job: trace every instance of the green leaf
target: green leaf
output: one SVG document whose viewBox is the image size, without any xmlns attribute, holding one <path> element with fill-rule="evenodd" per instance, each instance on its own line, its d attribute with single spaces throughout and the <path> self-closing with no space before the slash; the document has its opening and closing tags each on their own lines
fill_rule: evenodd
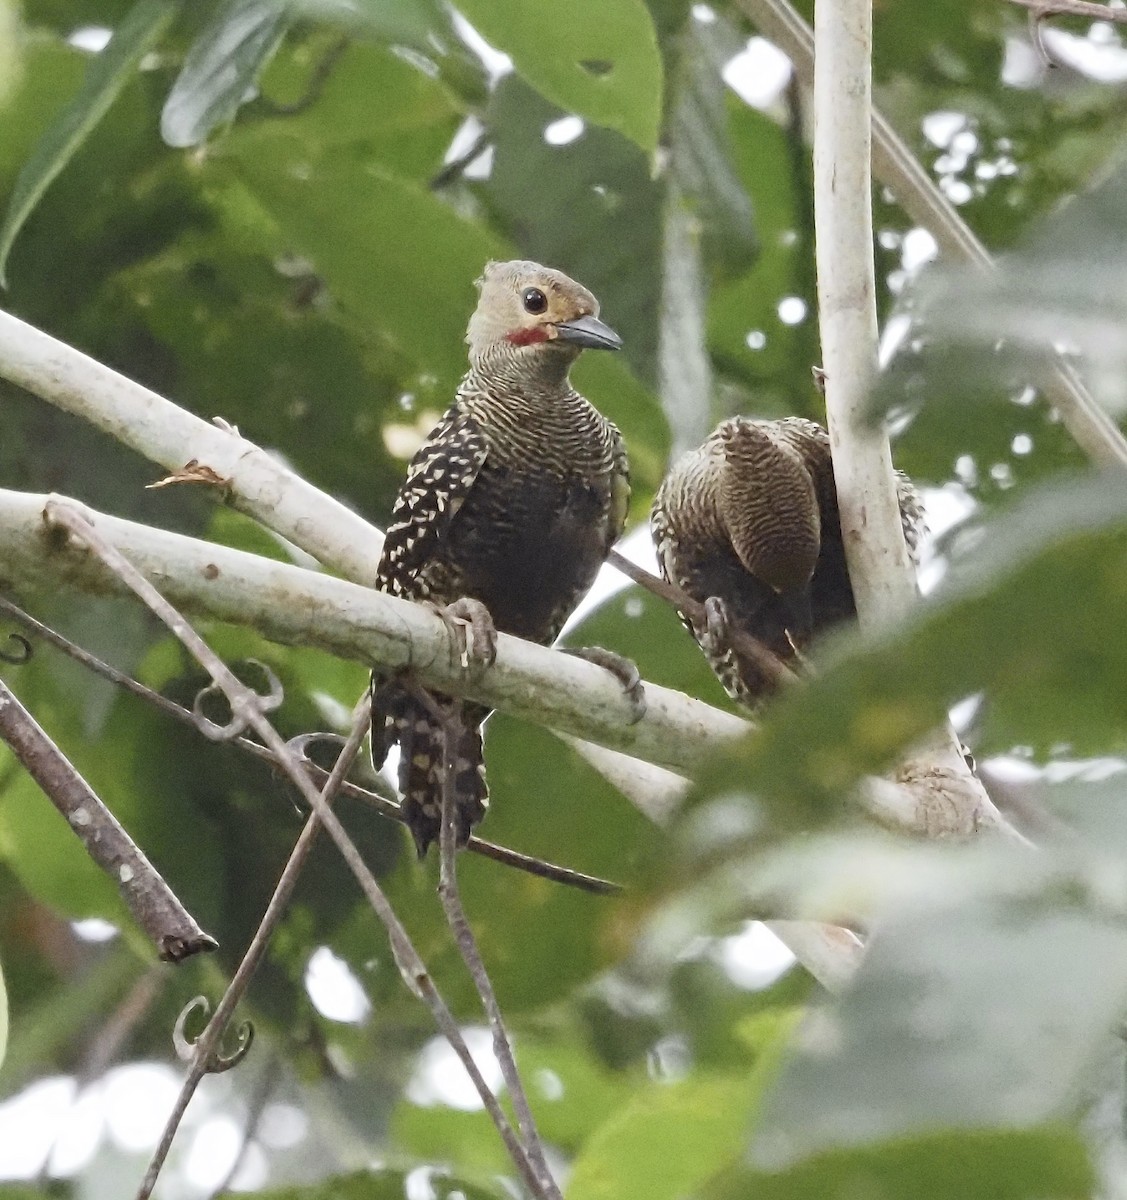
<svg viewBox="0 0 1127 1200">
<path fill-rule="evenodd" d="M 104 50 L 91 59 L 82 86 L 41 139 L 17 178 L 0 231 L 0 284 L 5 284 L 4 270 L 13 241 L 45 191 L 104 115 L 134 71 L 143 56 L 168 28 L 180 8 L 175 0 L 139 0 L 116 31 Z"/>
<path fill-rule="evenodd" d="M 1049 1127 L 1027 1131 L 979 1131 L 943 1132 L 855 1149 L 823 1153 L 780 1174 L 740 1168 L 706 1192 L 708 1200 L 812 1200 L 854 1200 L 858 1197 L 909 1197 L 920 1200 L 1077 1200 L 1095 1194 L 1096 1178 L 1081 1137 L 1071 1128 Z"/>
<path fill-rule="evenodd" d="M 775 1170 L 828 1149 L 859 1146 L 946 1129 L 1027 1129 L 1071 1118 L 1096 1065 L 1110 1049 L 1111 1030 L 1127 999 L 1127 942 L 1118 918 L 1081 911 L 1066 899 L 1064 903 L 973 903 L 884 918 L 852 986 L 841 998 L 810 1011 L 790 1046 L 784 1069 L 769 1095 L 752 1146 L 760 1166 Z"/>
<path fill-rule="evenodd" d="M 593 1135 L 575 1162 L 568 1186 L 568 1200 L 673 1200 L 693 1193 L 701 1183 L 741 1153 L 754 1094 L 747 1080 L 715 1078 L 691 1078 L 672 1084 L 651 1084 Z"/>
<path fill-rule="evenodd" d="M 427 190 L 359 162 L 347 149 L 317 151 L 284 136 L 229 141 L 239 174 L 296 248 L 309 257 L 334 294 L 354 315 L 383 329 L 395 345 L 433 377 L 430 385 L 445 393 L 440 404 L 444 408 L 466 366 L 464 339 L 466 322 L 475 302 L 473 284 L 487 259 L 505 256 L 501 242 L 486 229 L 465 220 Z M 462 303 L 441 301 L 460 295 Z M 361 181 L 363 200 L 356 202 Z"/>
<path fill-rule="evenodd" d="M 982 739 L 987 749 L 1023 744 L 1076 753 L 1119 751 L 1125 743 L 1118 701 L 1127 688 L 1127 645 L 1121 635 L 1122 598 L 1127 590 L 1127 482 L 1117 473 L 1040 488 L 1004 515 L 967 531 L 976 548 L 956 559 L 944 584 L 896 627 L 873 635 L 845 635 L 816 659 L 819 677 L 772 704 L 758 733 L 741 744 L 712 778 L 705 792 L 750 788 L 782 823 L 795 828 L 839 816 L 841 794 L 863 774 L 882 769 L 913 742 L 942 721 L 951 703 L 982 693 Z"/>
<path fill-rule="evenodd" d="M 240 106 L 249 98 L 257 77 L 274 53 L 289 23 L 287 7 L 278 0 L 229 0 L 216 11 L 192 44 L 161 112 L 161 136 L 170 147 L 184 148 L 202 143 L 216 127 L 232 119 Z"/>
<path fill-rule="evenodd" d="M 662 105 L 662 64 L 652 20 L 642 0 L 571 0 L 567 4 L 529 2 L 525 0 L 468 0 L 457 6 L 488 41 L 511 57 L 518 72 L 547 99 L 567 111 L 626 135 L 648 153 L 656 148 Z"/>
<path fill-rule="evenodd" d="M 370 35 L 388 44 L 410 46 L 429 55 L 446 53 L 457 41 L 452 32 L 449 10 L 437 0 L 314 0 L 291 0 L 293 10 L 308 18 L 348 26 L 358 26 Z"/>
<path fill-rule="evenodd" d="M 494 156 L 489 178 L 481 185 L 494 216 L 526 256 L 562 269 L 589 287 L 601 301 L 603 315 L 624 340 L 624 355 L 642 379 L 655 380 L 661 287 L 662 185 L 652 178 L 647 155 L 606 129 L 590 128 L 565 145 L 551 145 L 544 140 L 543 129 L 564 115 L 561 109 L 549 103 L 515 74 L 500 80 L 484 118 L 493 136 Z"/>
</svg>

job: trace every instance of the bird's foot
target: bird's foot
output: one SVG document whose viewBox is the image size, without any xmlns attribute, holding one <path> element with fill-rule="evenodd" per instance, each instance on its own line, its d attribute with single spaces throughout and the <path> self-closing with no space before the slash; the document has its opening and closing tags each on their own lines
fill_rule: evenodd
<svg viewBox="0 0 1127 1200">
<path fill-rule="evenodd" d="M 645 714 L 647 706 L 645 691 L 637 665 L 630 659 L 617 653 L 598 646 L 590 647 L 563 647 L 563 652 L 587 661 L 608 671 L 619 681 L 634 710 L 630 723 L 634 724 L 641 720 Z"/>
<path fill-rule="evenodd" d="M 456 645 L 460 647 L 459 660 L 462 669 L 468 673 L 474 668 L 480 669 L 492 665 L 496 658 L 497 632 L 489 610 L 481 601 L 468 597 L 463 597 L 446 606 L 430 605 L 450 631 Z"/>
<path fill-rule="evenodd" d="M 700 641 L 701 647 L 707 657 L 714 660 L 723 658 L 731 649 L 730 634 L 730 618 L 727 606 L 719 596 L 711 596 L 706 599 L 703 606 L 704 612 L 704 625 Z"/>
</svg>

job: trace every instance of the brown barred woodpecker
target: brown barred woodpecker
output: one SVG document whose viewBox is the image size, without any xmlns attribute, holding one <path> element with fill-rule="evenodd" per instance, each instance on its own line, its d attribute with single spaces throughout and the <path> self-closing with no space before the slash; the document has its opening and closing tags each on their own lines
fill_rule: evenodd
<svg viewBox="0 0 1127 1200">
<path fill-rule="evenodd" d="M 620 433 L 569 382 L 569 370 L 583 348 L 618 350 L 622 340 L 598 318 L 599 304 L 591 292 L 562 273 L 529 261 L 489 262 L 478 284 L 481 293 L 467 331 L 470 365 L 451 406 L 414 457 L 394 505 L 375 585 L 391 595 L 427 602 L 470 625 L 477 641 L 491 642 L 494 630 L 550 645 L 588 588 L 624 525 L 629 497 L 627 457 Z M 443 778 L 443 726 L 420 700 L 375 671 L 373 678 L 373 760 L 378 769 L 392 744 L 400 746 L 399 782 L 405 817 L 421 857 L 440 831 Z M 462 845 L 488 806 L 480 729 L 489 708 L 469 702 L 455 704 L 457 834 Z M 444 708 L 452 705 L 448 697 L 434 697 Z"/>
<path fill-rule="evenodd" d="M 733 699 L 754 708 L 769 695 L 774 683 L 752 664 L 734 653 L 725 636 L 726 628 L 735 628 L 758 639 L 784 661 L 795 659 L 816 635 L 857 615 L 845 557 L 828 435 L 820 425 L 803 419 L 759 420 L 736 416 L 722 423 L 700 447 L 683 455 L 672 465 L 653 502 L 651 528 L 663 577 L 706 607 L 704 621 L 682 619 L 704 652 L 715 674 Z M 905 475 L 896 473 L 904 536 L 913 559 L 924 528 L 918 493 Z"/>
</svg>

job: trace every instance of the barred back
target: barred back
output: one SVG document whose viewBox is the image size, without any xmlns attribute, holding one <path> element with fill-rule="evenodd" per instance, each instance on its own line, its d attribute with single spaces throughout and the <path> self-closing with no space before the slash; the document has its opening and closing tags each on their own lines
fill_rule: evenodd
<svg viewBox="0 0 1127 1200">
<path fill-rule="evenodd" d="M 762 642 L 784 661 L 792 661 L 816 636 L 857 615 L 845 557 L 828 434 L 819 424 L 798 418 L 762 422 L 738 416 L 723 423 L 700 447 L 685 454 L 671 467 L 656 496 L 651 514 L 651 527 L 662 576 L 702 604 L 712 596 L 722 600 L 732 626 Z M 717 645 L 704 625 L 681 616 L 729 696 L 754 708 L 770 694 L 774 683 L 722 642 Z M 809 630 L 797 631 L 780 594 L 778 573 L 754 572 L 758 561 L 792 557 L 788 568 L 795 578 L 807 571 L 811 531 L 818 530 L 812 570 L 807 576 L 810 618 Z M 924 525 L 918 494 L 906 475 L 896 473 L 904 536 L 914 562 Z M 805 491 L 793 481 L 796 460 L 808 484 Z"/>
</svg>

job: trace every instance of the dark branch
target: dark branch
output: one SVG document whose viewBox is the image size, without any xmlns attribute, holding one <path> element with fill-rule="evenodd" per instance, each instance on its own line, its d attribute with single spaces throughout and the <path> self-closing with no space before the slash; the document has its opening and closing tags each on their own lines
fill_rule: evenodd
<svg viewBox="0 0 1127 1200">
<path fill-rule="evenodd" d="M 132 916 L 155 944 L 161 959 L 176 962 L 198 952 L 217 948 L 215 940 L 201 929 L 99 797 L 8 688 L 0 680 L 0 737 L 67 821 L 94 862 L 112 878 Z"/>
<path fill-rule="evenodd" d="M 1 595 L 0 611 L 95 673 L 157 708 L 167 716 L 198 729 L 199 721 L 192 711 L 178 704 L 110 665 L 42 623 Z M 620 884 L 523 854 L 472 835 L 466 850 L 511 868 L 592 894 L 614 894 L 621 890 Z M 344 781 L 339 792 L 366 804 L 388 819 L 403 824 L 404 819 L 398 802 L 389 795 L 384 795 Z M 315 784 L 322 787 L 329 773 L 307 756 L 306 747 L 316 740 L 344 742 L 340 735 L 317 732 L 298 736 L 289 742 L 291 749 Z M 237 737 L 229 742 L 241 750 L 276 766 L 279 762 L 273 752 L 253 739 Z"/>
<path fill-rule="evenodd" d="M 611 550 L 606 561 L 640 586 L 671 604 L 695 623 L 703 624 L 706 619 L 705 607 L 677 587 L 654 575 L 627 559 L 616 550 Z M 734 651 L 752 663 L 778 687 L 795 683 L 799 678 L 783 661 L 761 642 L 740 630 L 731 627 L 727 636 L 728 643 Z"/>
<path fill-rule="evenodd" d="M 274 117 L 288 117 L 298 115 L 309 108 L 321 97 L 334 69 L 352 40 L 346 35 L 341 37 L 328 47 L 313 69 L 302 95 L 292 102 L 280 102 L 263 95 L 258 96 L 257 106 L 264 115 Z"/>
<path fill-rule="evenodd" d="M 442 714 L 443 744 L 443 780 L 440 837 L 440 873 L 439 896 L 455 943 L 477 990 L 490 1025 L 494 1053 L 500 1066 L 517 1117 L 521 1143 L 531 1170 L 537 1178 L 540 1193 L 549 1200 L 562 1200 L 560 1190 L 548 1166 L 543 1146 L 517 1066 L 511 1042 L 496 995 L 461 901 L 456 874 L 457 799 L 456 794 L 457 764 L 455 760 L 458 734 L 454 713 L 452 708 Z"/>
<path fill-rule="evenodd" d="M 457 180 L 476 159 L 492 145 L 492 132 L 488 129 L 483 129 L 466 152 L 445 165 L 430 179 L 429 186 L 431 190 L 440 190 Z"/>
</svg>

